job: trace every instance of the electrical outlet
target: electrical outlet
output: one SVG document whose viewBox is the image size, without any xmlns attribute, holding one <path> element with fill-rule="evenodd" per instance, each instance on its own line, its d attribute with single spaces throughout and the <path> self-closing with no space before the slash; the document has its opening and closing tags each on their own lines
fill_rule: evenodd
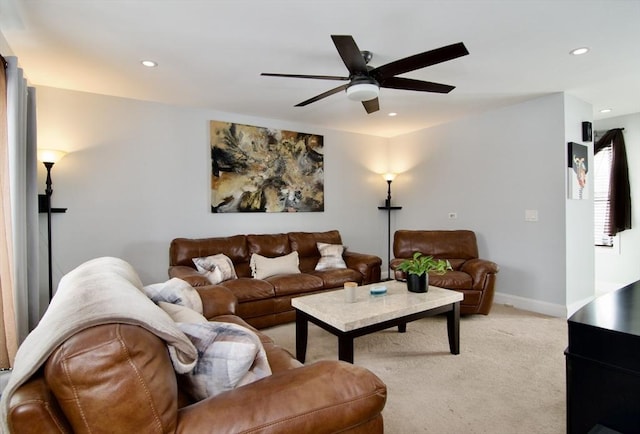
<svg viewBox="0 0 640 434">
<path fill-rule="evenodd" d="M 538 210 L 525 210 L 525 221 L 533 222 L 537 222 L 538 220 Z"/>
<path fill-rule="evenodd" d="M 455 212 L 449 212 L 448 214 L 448 218 L 454 220 L 452 219 L 457 219 L 457 213 Z"/>
</svg>

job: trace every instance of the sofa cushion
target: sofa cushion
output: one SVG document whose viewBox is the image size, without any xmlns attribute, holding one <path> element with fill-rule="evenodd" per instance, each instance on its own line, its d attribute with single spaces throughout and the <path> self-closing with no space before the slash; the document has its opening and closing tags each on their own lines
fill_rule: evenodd
<svg viewBox="0 0 640 434">
<path fill-rule="evenodd" d="M 213 238 L 197 239 L 177 238 L 173 240 L 170 245 L 170 265 L 186 265 L 195 268 L 191 258 L 208 256 L 223 253 L 231 259 L 234 264 L 240 262 L 248 262 L 250 255 L 248 251 L 246 235 L 233 235 L 235 236 Z"/>
<path fill-rule="evenodd" d="M 321 290 L 324 286 L 324 282 L 320 277 L 308 274 L 289 274 L 287 275 L 278 275 L 270 277 L 266 279 L 269 283 L 273 285 L 276 296 L 280 296 L 292 294 L 301 294 Z"/>
<path fill-rule="evenodd" d="M 463 289 L 467 290 L 472 289 L 473 282 L 470 275 L 466 273 L 458 271 L 449 271 L 442 275 L 431 273 L 429 275 L 429 285 L 441 287 L 449 289 Z"/>
<path fill-rule="evenodd" d="M 254 301 L 272 298 L 276 295 L 272 284 L 264 280 L 256 279 L 249 277 L 241 277 L 235 280 L 231 280 L 221 283 L 220 285 L 230 290 L 236 297 L 239 303 L 250 301 Z"/>
<path fill-rule="evenodd" d="M 299 274 L 300 272 L 298 266 L 299 262 L 298 257 L 298 252 L 292 252 L 286 255 L 272 258 L 263 256 L 255 253 L 251 256 L 250 264 L 252 272 L 252 276 L 256 279 L 264 279 L 273 276 L 283 274 Z"/>
<path fill-rule="evenodd" d="M 439 258 L 447 259 L 452 258 L 467 259 L 478 258 L 478 251 L 475 233 L 469 230 L 397 230 L 394 235 L 393 253 L 395 258 L 408 258 L 412 256 L 414 252 L 419 252 Z"/>
<path fill-rule="evenodd" d="M 178 278 L 172 278 L 165 282 L 147 285 L 142 288 L 144 292 L 154 303 L 165 302 L 184 306 L 193 310 L 201 314 L 203 311 L 202 301 L 199 294 L 190 284 L 183 280 Z"/>
<path fill-rule="evenodd" d="M 435 258 L 438 259 L 444 259 L 448 260 L 450 265 L 453 270 L 457 270 L 459 271 L 463 265 L 464 264 L 469 260 L 467 259 L 447 258 Z"/>
<path fill-rule="evenodd" d="M 344 246 L 340 244 L 331 244 L 318 242 L 317 245 L 318 250 L 321 256 L 314 270 L 337 269 L 347 268 L 342 255 L 344 251 Z"/>
<path fill-rule="evenodd" d="M 254 253 L 268 257 L 275 257 L 287 255 L 296 249 L 291 249 L 287 234 L 253 234 L 246 236 L 249 256 Z"/>
<path fill-rule="evenodd" d="M 351 281 L 356 282 L 360 285 L 363 278 L 362 274 L 355 270 L 347 268 L 343 269 L 331 269 L 311 272 L 310 274 L 320 277 L 322 279 L 324 288 L 330 289 L 331 288 L 342 288 L 345 282 Z"/>
<path fill-rule="evenodd" d="M 292 251 L 293 250 L 298 251 L 300 258 L 313 257 L 318 258 L 320 254 L 317 248 L 317 243 L 320 242 L 330 244 L 342 244 L 342 242 L 339 231 L 335 230 L 323 232 L 290 232 L 288 235 Z"/>
<path fill-rule="evenodd" d="M 199 272 L 206 276 L 209 281 L 213 284 L 217 284 L 224 281 L 237 278 L 233 263 L 229 257 L 222 253 L 209 256 L 194 258 L 193 262 Z"/>
<path fill-rule="evenodd" d="M 205 323 L 180 323 L 179 327 L 189 338 L 198 350 L 198 360 L 194 370 L 182 376 L 182 385 L 188 385 L 188 392 L 194 400 L 198 401 L 258 380 L 272 374 L 260 338 L 251 330 L 235 324 L 222 322 L 207 322 Z"/>
</svg>

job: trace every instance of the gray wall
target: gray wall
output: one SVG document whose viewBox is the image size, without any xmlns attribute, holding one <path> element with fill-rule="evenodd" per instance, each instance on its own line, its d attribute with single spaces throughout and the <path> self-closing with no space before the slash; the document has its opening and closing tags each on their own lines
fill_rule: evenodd
<svg viewBox="0 0 640 434">
<path fill-rule="evenodd" d="M 396 196 L 403 209 L 397 216 L 398 228 L 414 229 L 434 227 L 448 229 L 469 228 L 478 234 L 480 255 L 499 263 L 500 271 L 497 281 L 497 300 L 532 310 L 563 316 L 567 293 L 566 270 L 566 178 L 565 95 L 555 94 L 391 139 L 391 147 L 394 151 L 394 163 L 402 173 L 397 179 Z M 538 222 L 525 221 L 525 210 L 538 210 Z M 457 212 L 457 220 L 449 219 L 449 212 Z"/>
<path fill-rule="evenodd" d="M 594 279 L 595 273 L 595 254 L 593 242 L 594 213 L 593 200 L 593 142 L 582 142 L 582 121 L 592 121 L 592 106 L 574 97 L 564 95 L 564 105 L 565 135 L 564 139 L 565 159 L 565 186 L 564 195 L 568 196 L 568 177 L 574 178 L 573 170 L 568 168 L 568 152 L 566 151 L 568 142 L 576 142 L 588 146 L 588 163 L 591 167 L 592 173 L 591 177 L 587 176 L 586 194 L 582 200 L 572 199 L 565 200 L 565 223 L 566 287 L 566 304 L 569 315 L 594 297 L 595 291 Z"/>
<path fill-rule="evenodd" d="M 67 213 L 53 215 L 54 280 L 89 258 L 108 255 L 121 257 L 133 264 L 146 284 L 167 279 L 169 241 L 176 237 L 198 237 L 223 236 L 241 233 L 269 233 L 302 230 L 314 231 L 340 229 L 345 245 L 354 251 L 382 253 L 386 244 L 382 235 L 387 223 L 376 207 L 386 196 L 386 184 L 378 172 L 386 171 L 386 139 L 317 129 L 268 119 L 258 119 L 203 110 L 186 109 L 119 98 L 41 87 L 38 91 L 38 118 L 39 146 L 70 151 L 53 169 L 53 207 L 68 207 Z M 211 214 L 210 209 L 210 162 L 208 121 L 212 119 L 322 134 L 325 141 L 325 213 L 252 214 Z M 46 256 L 46 218 L 41 217 L 42 249 Z M 43 191 L 45 173 L 42 167 L 40 176 Z M 46 281 L 46 267 L 41 277 Z"/>
<path fill-rule="evenodd" d="M 399 173 L 393 185 L 393 200 L 405 208 L 393 215 L 392 228 L 468 228 L 477 231 L 481 255 L 500 264 L 497 301 L 560 316 L 566 314 L 567 295 L 574 283 L 566 278 L 567 256 L 571 254 L 566 227 L 566 134 L 573 134 L 570 117 L 581 117 L 584 103 L 556 94 L 391 139 L 344 133 L 274 120 L 206 110 L 184 108 L 42 87 L 38 89 L 39 146 L 72 151 L 53 168 L 54 207 L 68 207 L 68 213 L 53 216 L 54 281 L 83 261 L 100 255 L 120 256 L 133 264 L 146 284 L 166 280 L 169 241 L 175 237 L 199 237 L 339 228 L 349 249 L 377 254 L 386 261 L 386 214 L 376 208 L 386 197 L 386 185 L 380 174 L 391 170 Z M 325 213 L 277 214 L 210 214 L 209 205 L 208 121 L 214 119 L 322 134 L 325 138 Z M 525 210 L 538 210 L 538 222 L 525 222 Z M 46 256 L 46 231 L 44 216 L 41 220 L 42 252 Z M 582 257 L 577 262 L 593 267 L 588 258 Z M 447 213 L 457 212 L 458 220 L 450 220 Z M 577 110 L 577 114 L 567 117 L 564 112 Z M 44 169 L 39 175 L 44 190 Z M 41 279 L 46 286 L 46 268 Z"/>
</svg>

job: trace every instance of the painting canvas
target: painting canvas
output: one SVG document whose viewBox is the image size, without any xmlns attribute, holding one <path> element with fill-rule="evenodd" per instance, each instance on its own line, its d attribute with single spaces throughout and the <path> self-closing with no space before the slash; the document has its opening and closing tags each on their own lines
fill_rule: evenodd
<svg viewBox="0 0 640 434">
<path fill-rule="evenodd" d="M 211 171 L 211 213 L 246 212 L 324 212 L 324 169 L 323 136 L 219 121 L 210 121 Z"/>
<path fill-rule="evenodd" d="M 588 178 L 588 150 L 587 146 L 572 142 L 569 142 L 568 147 L 568 195 L 569 199 L 588 199 L 588 194 L 587 184 Z"/>
</svg>

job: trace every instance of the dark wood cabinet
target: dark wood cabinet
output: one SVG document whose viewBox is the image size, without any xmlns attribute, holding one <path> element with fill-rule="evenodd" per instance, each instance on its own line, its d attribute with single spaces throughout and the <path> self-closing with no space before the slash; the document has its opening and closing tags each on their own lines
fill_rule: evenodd
<svg viewBox="0 0 640 434">
<path fill-rule="evenodd" d="M 569 344 L 565 352 L 566 360 L 567 404 L 567 433 L 578 433 L 601 432 L 596 430 L 606 427 L 610 432 L 631 433 L 640 433 L 640 281 L 597 298 L 579 310 L 568 319 Z"/>
</svg>

